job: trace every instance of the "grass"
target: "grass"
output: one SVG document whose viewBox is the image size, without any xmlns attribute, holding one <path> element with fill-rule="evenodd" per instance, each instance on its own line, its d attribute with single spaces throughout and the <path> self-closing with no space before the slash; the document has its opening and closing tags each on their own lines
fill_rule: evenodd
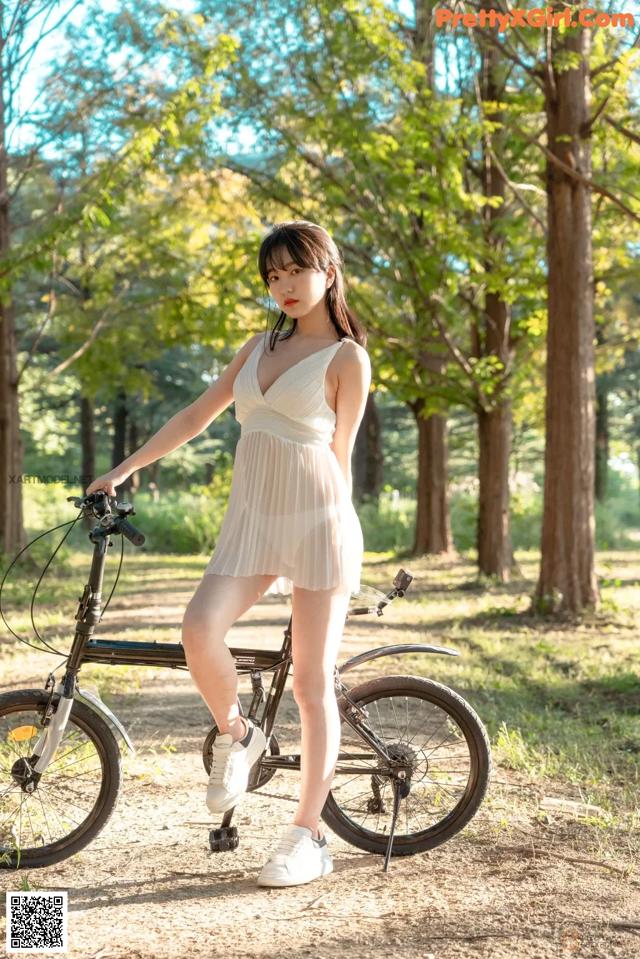
<svg viewBox="0 0 640 959">
<path fill-rule="evenodd" d="M 545 795 L 567 797 L 599 808 L 589 819 L 591 827 L 625 843 L 635 833 L 634 843 L 638 846 L 640 763 L 640 600 L 636 584 L 640 567 L 640 553 L 599 553 L 597 567 L 602 574 L 602 609 L 573 623 L 533 618 L 527 611 L 537 569 L 536 553 L 519 553 L 523 577 L 511 583 L 476 586 L 475 569 L 467 562 L 452 563 L 436 559 L 408 564 L 412 570 L 420 568 L 419 585 L 408 608 L 422 641 L 453 647 L 461 653 L 459 658 L 421 654 L 402 655 L 386 662 L 387 670 L 409 671 L 443 682 L 462 694 L 478 712 L 489 731 L 495 763 L 500 770 L 513 771 L 537 786 Z"/>
<path fill-rule="evenodd" d="M 410 654 L 385 658 L 349 674 L 354 684 L 362 678 L 361 669 L 387 674 L 404 673 L 427 676 L 453 688 L 468 700 L 488 728 L 498 777 L 532 786 L 537 797 L 563 797 L 589 806 L 580 817 L 581 844 L 606 855 L 622 848 L 639 855 L 640 719 L 640 551 L 598 552 L 596 565 L 603 599 L 599 611 L 572 622 L 532 617 L 527 613 L 539 563 L 536 551 L 518 552 L 521 576 L 507 584 L 478 579 L 472 556 L 409 558 L 368 552 L 361 581 L 387 591 L 399 567 L 407 568 L 415 577 L 405 598 L 391 604 L 381 619 L 354 618 L 348 622 L 345 633 L 366 639 L 365 648 L 400 642 L 420 642 L 456 648 L 461 656 Z M 203 565 L 202 557 L 167 556 L 129 551 L 114 599 L 114 617 L 125 617 L 126 624 L 114 636 L 177 642 L 175 626 L 168 628 L 162 614 L 172 603 L 172 592 L 193 588 Z M 40 592 L 36 620 L 42 633 L 64 650 L 69 646 L 78 598 L 87 574 L 89 551 L 70 553 L 63 579 L 49 578 Z M 149 668 L 95 666 L 86 668 L 86 685 L 96 687 L 108 704 L 114 696 L 135 695 Z M 32 636 L 24 583 L 3 597 L 3 610 L 14 630 L 28 639 Z M 520 798 L 508 803 L 489 797 L 498 816 L 494 827 L 510 830 Z M 9 636 L 2 646 L 4 663 L 23 652 L 23 647 Z M 118 552 L 108 563 L 102 597 L 108 597 L 119 559 Z M 551 816 L 538 801 L 530 810 L 531 816 L 544 824 Z M 149 589 L 162 596 L 155 606 L 148 596 Z"/>
</svg>

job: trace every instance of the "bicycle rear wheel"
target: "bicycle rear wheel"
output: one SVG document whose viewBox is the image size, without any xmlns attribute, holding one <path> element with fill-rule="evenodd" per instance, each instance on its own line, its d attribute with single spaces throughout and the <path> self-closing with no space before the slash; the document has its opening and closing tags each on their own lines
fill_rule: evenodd
<svg viewBox="0 0 640 959">
<path fill-rule="evenodd" d="M 43 690 L 31 689 L 0 694 L 0 868 L 28 868 L 52 865 L 73 855 L 92 841 L 107 822 L 116 804 L 121 783 L 121 764 L 118 744 L 108 724 L 83 702 L 74 701 L 64 733 L 56 753 L 31 793 L 23 788 L 29 777 L 29 758 L 43 730 L 43 718 L 50 695 Z M 53 701 L 55 710 L 59 698 L 56 694 Z"/>
<path fill-rule="evenodd" d="M 476 813 L 486 793 L 491 769 L 491 755 L 487 734 L 477 714 L 461 696 L 442 684 L 416 676 L 399 675 L 379 678 L 349 689 L 349 698 L 366 711 L 366 726 L 386 748 L 395 762 L 402 764 L 406 772 L 407 795 L 401 799 L 392 849 L 393 856 L 414 854 L 438 846 L 460 831 Z M 379 854 L 386 852 L 393 811 L 392 766 L 384 762 L 364 739 L 344 719 L 342 727 L 341 748 L 333 783 L 321 815 L 326 824 L 339 836 L 356 847 Z M 343 709 L 347 702 L 342 698 L 338 703 Z"/>
</svg>

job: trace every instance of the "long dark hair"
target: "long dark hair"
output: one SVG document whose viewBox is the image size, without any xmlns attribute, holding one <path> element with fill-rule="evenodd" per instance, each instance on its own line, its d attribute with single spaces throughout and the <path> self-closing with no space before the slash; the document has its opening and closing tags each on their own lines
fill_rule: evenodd
<svg viewBox="0 0 640 959">
<path fill-rule="evenodd" d="M 276 223 L 263 238 L 258 255 L 258 269 L 268 291 L 268 276 L 273 269 L 283 269 L 286 259 L 276 261 L 276 253 L 286 249 L 291 260 L 299 266 L 319 270 L 327 270 L 330 265 L 335 266 L 335 279 L 325 293 L 325 301 L 331 321 L 341 339 L 349 337 L 365 348 L 367 340 L 367 333 L 355 314 L 347 305 L 344 290 L 343 261 L 340 251 L 328 232 L 321 226 L 306 220 L 293 220 Z M 297 319 L 293 318 L 292 328 L 280 337 L 280 332 L 287 317 L 285 311 L 281 311 L 271 334 L 270 347 L 272 351 L 278 339 L 286 339 L 293 335 L 297 327 Z"/>
</svg>

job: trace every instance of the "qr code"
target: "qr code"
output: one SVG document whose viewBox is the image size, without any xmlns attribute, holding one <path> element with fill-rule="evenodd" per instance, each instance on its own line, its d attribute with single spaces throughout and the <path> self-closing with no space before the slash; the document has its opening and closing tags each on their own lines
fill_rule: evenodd
<svg viewBox="0 0 640 959">
<path fill-rule="evenodd" d="M 44 950 L 66 952 L 68 948 L 67 934 L 67 892 L 13 892 L 7 891 L 6 896 L 7 922 L 6 927 L 6 952 L 32 952 Z"/>
</svg>

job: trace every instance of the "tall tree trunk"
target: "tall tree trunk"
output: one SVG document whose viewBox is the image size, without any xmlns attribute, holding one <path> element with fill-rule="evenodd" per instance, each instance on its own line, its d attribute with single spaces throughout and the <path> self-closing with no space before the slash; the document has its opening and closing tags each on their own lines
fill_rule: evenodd
<svg viewBox="0 0 640 959">
<path fill-rule="evenodd" d="M 413 551 L 416 555 L 452 553 L 453 549 L 448 498 L 447 472 L 448 468 L 447 420 L 445 416 L 434 414 L 425 418 L 419 415 L 420 404 L 411 404 L 418 426 L 418 465 L 416 530 Z"/>
<path fill-rule="evenodd" d="M 509 498 L 509 460 L 511 449 L 511 404 L 501 385 L 495 392 L 496 402 L 490 409 L 479 408 L 477 421 L 479 450 L 479 497 L 477 531 L 477 548 L 479 573 L 509 582 L 513 563 L 513 556 L 510 533 Z M 505 380 L 510 366 L 510 307 L 495 291 L 485 293 L 484 313 L 481 320 L 481 330 L 474 330 L 476 356 L 496 356 L 502 363 Z M 487 118 L 499 123 L 503 121 L 503 111 L 494 109 L 488 104 L 501 100 L 504 94 L 504 82 L 500 77 L 500 52 L 488 42 L 482 44 L 482 60 L 480 70 L 480 88 Z M 505 181 L 491 153 L 500 155 L 503 136 L 497 129 L 483 142 L 483 191 L 486 197 L 505 197 Z M 484 263 L 487 276 L 493 271 L 495 260 L 503 255 L 504 240 L 499 226 L 504 215 L 502 207 L 485 206 L 483 213 L 485 242 L 492 255 Z M 492 0 L 483 0 L 483 8 L 492 9 Z"/>
<path fill-rule="evenodd" d="M 453 551 L 448 498 L 448 476 L 447 419 L 444 412 L 424 418 L 420 414 L 423 408 L 423 400 L 409 404 L 416 419 L 418 430 L 418 465 L 416 529 L 414 547 L 416 555 L 449 553 Z M 439 96 L 435 81 L 435 23 L 434 12 L 438 5 L 436 0 L 415 0 L 414 57 L 426 66 L 425 85 L 435 97 Z M 430 324 L 433 343 L 426 342 L 418 360 L 424 370 L 439 373 L 443 367 L 443 356 L 436 322 L 433 318 L 424 317 Z M 424 245 L 423 215 L 412 214 L 412 241 L 417 245 Z M 418 163 L 416 174 L 425 173 L 425 167 Z M 421 195 L 426 205 L 430 200 L 426 194 Z M 416 305 L 416 311 L 423 309 L 422 305 Z"/>
<path fill-rule="evenodd" d="M 426 82 L 430 90 L 435 90 L 435 21 L 434 12 L 440 4 L 435 0 L 415 0 L 415 20 L 416 24 L 415 35 L 415 55 L 425 66 L 427 70 Z"/>
<path fill-rule="evenodd" d="M 596 382 L 595 445 L 595 497 L 601 503 L 605 501 L 607 493 L 609 450 L 609 429 L 608 388 L 605 378 L 598 378 Z"/>
<path fill-rule="evenodd" d="M 23 450 L 20 433 L 15 316 L 11 293 L 0 293 L 0 534 L 0 552 L 12 558 L 26 543 L 23 521 L 22 488 Z M 10 201 L 8 191 L 8 156 L 6 146 L 6 131 L 4 110 L 7 80 L 4 74 L 5 55 L 4 50 L 5 38 L 3 34 L 0 38 L 0 121 L 0 262 L 5 262 L 10 250 L 11 235 L 10 214 Z M 4 16 L 0 22 L 4 32 Z"/>
<path fill-rule="evenodd" d="M 26 544 L 23 522 L 22 478 L 23 460 L 23 447 L 19 427 L 19 409 L 17 385 L 16 345 L 15 336 L 14 312 L 12 303 L 6 299 L 0 305 L 0 463 L 2 473 L 0 484 L 0 551 L 12 557 Z M 0 246 L 0 260 L 2 255 Z"/>
<path fill-rule="evenodd" d="M 586 185 L 549 160 L 547 164 L 548 220 L 547 260 L 548 264 L 548 320 L 545 417 L 546 428 L 544 499 L 541 545 L 541 569 L 533 600 L 536 608 L 542 611 L 565 611 L 574 614 L 597 604 L 599 597 L 594 565 L 594 334 L 591 217 L 591 197 Z M 580 56 L 580 65 L 567 68 L 566 62 L 549 64 L 546 75 L 546 102 L 548 146 L 553 155 L 588 179 L 591 174 L 591 152 L 589 124 L 590 92 L 589 63 L 591 32 L 586 28 L 564 32 L 551 30 L 554 56 L 566 51 Z"/>
<path fill-rule="evenodd" d="M 481 409 L 478 414 L 479 458 L 479 501 L 477 541 L 478 545 L 478 565 L 480 573 L 497 576 L 503 582 L 509 581 L 514 561 L 511 544 L 509 516 L 509 460 L 511 445 L 511 411 L 509 403 L 505 403 L 488 413 Z"/>
<path fill-rule="evenodd" d="M 361 502 L 366 495 L 374 499 L 378 497 L 383 484 L 383 464 L 382 441 L 379 416 L 375 402 L 374 393 L 370 392 L 367 398 L 363 418 L 357 433 L 354 448 L 353 482 L 354 490 L 354 501 Z"/>
</svg>

